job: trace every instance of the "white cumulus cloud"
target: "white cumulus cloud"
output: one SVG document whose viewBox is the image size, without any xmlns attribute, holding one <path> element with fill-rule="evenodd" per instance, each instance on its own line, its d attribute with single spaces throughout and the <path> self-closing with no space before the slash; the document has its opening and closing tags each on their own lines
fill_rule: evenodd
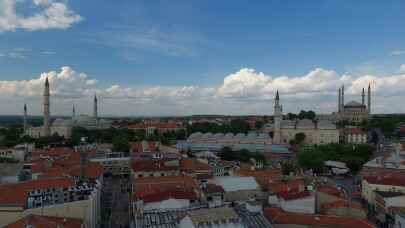
<svg viewBox="0 0 405 228">
<path fill-rule="evenodd" d="M 72 24 L 80 22 L 83 18 L 68 7 L 66 1 L 46 0 L 29 0 L 25 1 L 7 0 L 0 0 L 0 32 L 9 31 L 14 31 L 17 29 L 21 29 L 29 31 L 52 29 L 68 29 Z M 17 12 L 17 4 L 28 4 L 31 3 L 36 11 L 29 15 L 23 15 L 19 12 Z"/>
<path fill-rule="evenodd" d="M 73 103 L 77 104 L 79 113 L 90 113 L 92 97 L 96 92 L 100 100 L 100 113 L 107 115 L 175 115 L 204 114 L 272 114 L 273 99 L 276 89 L 280 91 L 281 99 L 285 112 L 296 112 L 302 109 L 311 109 L 321 113 L 330 113 L 336 111 L 337 101 L 337 89 L 344 84 L 346 89 L 346 102 L 353 99 L 360 101 L 361 90 L 371 84 L 373 99 L 373 113 L 405 112 L 405 108 L 399 105 L 405 95 L 405 74 L 385 75 L 366 75 L 356 76 L 345 74 L 341 75 L 334 71 L 317 68 L 304 75 L 294 76 L 281 75 L 277 76 L 271 76 L 253 69 L 243 68 L 236 72 L 225 76 L 222 84 L 209 87 L 195 85 L 189 86 L 135 86 L 119 84 L 101 86 L 96 79 L 84 73 L 80 73 L 65 65 L 58 71 L 52 71 L 43 73 L 36 78 L 29 80 L 0 81 L 0 105 L 18 104 L 22 107 L 23 102 L 31 103 L 33 113 L 41 114 L 41 104 L 44 80 L 48 77 L 51 85 L 52 103 L 51 107 L 52 113 L 69 115 Z M 21 111 L 13 107 L 1 110 L 7 115 Z"/>
</svg>

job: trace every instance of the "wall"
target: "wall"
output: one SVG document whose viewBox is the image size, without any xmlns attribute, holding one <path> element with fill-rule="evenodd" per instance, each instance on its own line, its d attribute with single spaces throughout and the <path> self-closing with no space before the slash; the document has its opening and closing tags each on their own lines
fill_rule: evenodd
<svg viewBox="0 0 405 228">
<path fill-rule="evenodd" d="M 394 187 L 396 192 L 401 192 L 405 193 L 405 188 L 404 186 L 400 186 L 382 185 L 371 184 L 364 180 L 362 182 L 362 196 L 369 204 L 374 205 L 375 203 L 375 195 L 374 191 L 378 189 L 380 191 L 393 191 Z"/>
<path fill-rule="evenodd" d="M 315 212 L 315 196 L 311 196 L 295 200 L 290 200 L 286 201 L 282 199 L 280 199 L 279 203 L 281 208 L 285 211 L 300 213 L 305 213 L 314 214 Z"/>
<path fill-rule="evenodd" d="M 169 200 L 164 200 L 159 202 L 145 203 L 144 206 L 144 211 L 152 210 L 157 209 L 176 209 L 185 208 L 190 206 L 190 201 L 186 199 L 167 199 Z"/>
</svg>

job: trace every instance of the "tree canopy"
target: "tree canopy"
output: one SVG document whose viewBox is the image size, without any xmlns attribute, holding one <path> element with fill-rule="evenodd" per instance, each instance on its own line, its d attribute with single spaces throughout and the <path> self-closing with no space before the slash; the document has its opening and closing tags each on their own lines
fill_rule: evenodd
<svg viewBox="0 0 405 228">
<path fill-rule="evenodd" d="M 191 125 L 187 125 L 187 134 L 191 134 L 195 132 L 209 133 L 207 132 L 216 133 L 248 133 L 251 129 L 250 125 L 246 121 L 239 119 L 234 119 L 236 120 L 232 120 L 229 124 L 220 124 L 207 122 L 197 123 Z"/>
<path fill-rule="evenodd" d="M 328 145 L 312 146 L 307 146 L 302 148 L 299 152 L 298 158 L 298 162 L 300 166 L 306 169 L 311 169 L 315 172 L 319 173 L 323 171 L 324 162 L 328 160 L 339 161 L 346 163 L 347 167 L 351 170 L 352 173 L 357 173 L 361 168 L 363 164 L 369 161 L 375 149 L 374 147 L 366 144 L 361 145 L 339 144 L 326 144 Z"/>
</svg>

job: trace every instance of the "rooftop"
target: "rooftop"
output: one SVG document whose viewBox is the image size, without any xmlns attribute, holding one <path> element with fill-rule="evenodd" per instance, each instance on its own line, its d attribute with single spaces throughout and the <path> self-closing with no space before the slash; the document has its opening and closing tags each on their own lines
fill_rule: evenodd
<svg viewBox="0 0 405 228">
<path fill-rule="evenodd" d="M 253 177 L 247 177 L 227 176 L 219 176 L 221 177 L 216 177 L 214 178 L 215 182 L 219 185 L 227 192 L 237 191 L 242 190 L 250 190 L 259 189 L 259 185 Z"/>
<path fill-rule="evenodd" d="M 43 216 L 31 214 L 27 216 L 23 218 L 22 218 L 15 222 L 4 227 L 7 228 L 25 228 L 29 225 L 34 228 L 62 228 L 60 227 L 67 228 L 79 228 L 83 227 L 81 226 L 83 222 L 79 219 L 63 218 L 59 217 Z"/>
<path fill-rule="evenodd" d="M 283 211 L 277 208 L 265 208 L 264 213 L 265 217 L 273 224 L 288 224 L 295 225 L 318 226 L 316 227 L 322 226 L 326 226 L 338 228 L 356 227 L 357 228 L 371 228 L 376 227 L 367 221 L 367 220 L 355 218 L 341 217 L 325 215 L 318 215 L 298 213 L 288 212 Z"/>
</svg>

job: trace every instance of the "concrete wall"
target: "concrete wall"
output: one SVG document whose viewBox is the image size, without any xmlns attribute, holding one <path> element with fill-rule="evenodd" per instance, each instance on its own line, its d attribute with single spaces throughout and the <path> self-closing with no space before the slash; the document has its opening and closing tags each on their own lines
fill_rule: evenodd
<svg viewBox="0 0 405 228">
<path fill-rule="evenodd" d="M 314 214 L 315 212 L 315 196 L 311 195 L 313 196 L 306 197 L 301 199 L 293 200 L 286 201 L 282 199 L 280 199 L 279 204 L 280 202 L 280 207 L 285 211 L 299 213 L 303 213 Z"/>
<path fill-rule="evenodd" d="M 405 193 L 405 188 L 404 186 L 400 186 L 382 185 L 371 184 L 364 180 L 362 182 L 362 196 L 369 204 L 374 205 L 375 203 L 375 195 L 374 191 L 378 189 L 378 191 L 390 191 L 401 192 Z"/>
<path fill-rule="evenodd" d="M 167 209 L 178 209 L 185 208 L 190 206 L 190 201 L 186 199 L 167 199 L 169 200 L 164 200 L 159 202 L 155 202 L 149 203 L 144 204 L 144 211 L 152 210 Z"/>
</svg>

